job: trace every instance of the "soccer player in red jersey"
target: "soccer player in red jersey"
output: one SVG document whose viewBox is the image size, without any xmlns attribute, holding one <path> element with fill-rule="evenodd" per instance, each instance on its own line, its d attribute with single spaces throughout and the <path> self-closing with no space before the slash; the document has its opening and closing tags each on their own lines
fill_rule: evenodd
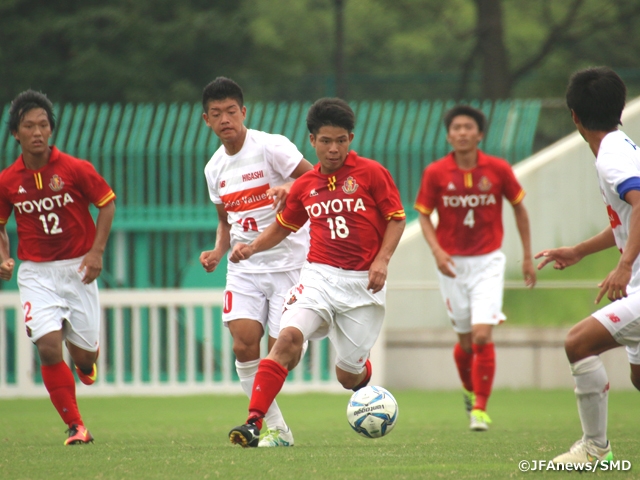
<svg viewBox="0 0 640 480">
<path fill-rule="evenodd" d="M 513 207 L 517 226 L 523 246 L 523 262 L 522 269 L 526 286 L 535 286 L 536 275 L 532 260 L 528 214 L 522 202 L 525 192 L 517 181 L 509 164 L 504 160 L 487 155 L 477 147 L 484 133 L 485 119 L 483 112 L 469 106 L 461 105 L 450 109 L 445 116 L 447 139 L 454 150 L 445 157 L 432 163 L 425 169 L 415 205 L 424 236 L 435 258 L 443 297 L 454 329 L 460 341 L 454 346 L 454 357 L 463 386 L 466 410 L 470 417 L 470 429 L 476 431 L 487 431 L 490 420 L 486 412 L 486 404 L 491 392 L 495 369 L 495 355 L 492 333 L 493 326 L 507 319 L 501 311 L 504 282 L 505 255 L 500 251 L 503 236 L 502 213 L 502 196 L 506 197 Z M 437 227 L 432 223 L 431 214 L 437 210 L 438 217 Z"/>
<path fill-rule="evenodd" d="M 369 353 L 380 332 L 385 310 L 385 286 L 388 263 L 402 235 L 405 224 L 405 215 L 398 191 L 389 172 L 377 162 L 360 157 L 348 148 L 354 136 L 355 115 L 347 103 L 337 98 L 324 98 L 314 103 L 308 112 L 307 121 L 311 142 L 320 161 L 314 168 L 297 179 L 291 188 L 284 210 L 277 215 L 276 220 L 252 244 L 236 244 L 229 259 L 233 262 L 243 261 L 260 252 L 271 248 L 310 221 L 310 249 L 298 284 L 291 288 L 284 306 L 279 337 L 268 356 L 261 361 L 255 378 L 247 423 L 232 429 L 229 434 L 231 442 L 246 447 L 256 446 L 265 413 L 282 387 L 289 371 L 299 363 L 303 341 L 329 337 L 336 351 L 336 376 L 342 387 L 356 391 L 367 385 L 371 376 Z"/>
<path fill-rule="evenodd" d="M 22 262 L 18 270 L 18 283 L 27 333 L 39 352 L 43 382 L 58 413 L 69 428 L 65 445 L 89 443 L 94 439 L 85 427 L 77 406 L 74 375 L 63 360 L 62 342 L 65 342 L 81 382 L 92 385 L 97 377 L 96 362 L 99 346 L 100 310 L 96 279 L 102 271 L 102 256 L 110 231 L 115 211 L 114 192 L 89 162 L 68 155 L 47 144 L 55 125 L 51 103 L 44 94 L 29 90 L 18 95 L 11 104 L 9 120 L 10 130 L 20 145 L 22 153 L 14 163 L 0 173 L 0 279 L 11 280 L 16 262 L 11 258 L 6 224 L 11 214 L 15 210 L 18 240 L 18 257 Z M 90 202 L 100 209 L 96 226 L 89 211 Z"/>
</svg>

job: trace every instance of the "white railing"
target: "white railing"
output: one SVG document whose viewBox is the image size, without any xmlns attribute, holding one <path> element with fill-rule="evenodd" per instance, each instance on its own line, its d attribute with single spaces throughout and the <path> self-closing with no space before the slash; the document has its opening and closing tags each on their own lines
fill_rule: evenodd
<svg viewBox="0 0 640 480">
<path fill-rule="evenodd" d="M 207 289 L 171 290 L 102 290 L 100 296 L 102 311 L 101 353 L 98 360 L 99 380 L 91 388 L 78 383 L 78 395 L 181 395 L 197 393 L 242 393 L 236 377 L 231 338 L 227 328 L 222 327 L 219 312 L 223 304 L 223 291 Z M 1 292 L 0 297 L 0 397 L 45 396 L 46 392 L 38 377 L 37 351 L 24 332 L 23 317 L 18 292 Z M 312 343 L 303 361 L 290 375 L 284 388 L 288 392 L 316 390 L 331 391 L 341 390 L 334 373 L 334 354 L 329 344 L 325 341 Z M 15 357 L 12 367 L 7 360 L 7 348 L 10 340 L 15 344 Z M 9 338 L 8 321 L 12 311 L 15 317 L 13 338 Z M 264 357 L 266 353 L 266 335 L 262 347 Z M 72 364 L 67 354 L 67 363 Z"/>
</svg>

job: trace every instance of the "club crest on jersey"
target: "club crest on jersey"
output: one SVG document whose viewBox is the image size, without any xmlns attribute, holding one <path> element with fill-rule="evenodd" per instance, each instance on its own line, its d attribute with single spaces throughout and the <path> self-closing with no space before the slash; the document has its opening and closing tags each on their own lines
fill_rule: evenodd
<svg viewBox="0 0 640 480">
<path fill-rule="evenodd" d="M 358 184 L 357 184 L 355 179 L 351 176 L 349 176 L 345 181 L 342 187 L 343 191 L 347 194 L 352 194 L 356 192 L 358 188 Z"/>
<path fill-rule="evenodd" d="M 288 301 L 287 300 L 287 305 L 291 305 L 297 301 L 297 299 L 296 295 L 292 295 Z"/>
<path fill-rule="evenodd" d="M 478 184 L 478 188 L 482 191 L 485 192 L 489 190 L 492 186 L 491 182 L 489 180 L 486 176 L 482 176 Z"/>
<path fill-rule="evenodd" d="M 21 184 L 18 189 L 18 194 L 26 194 L 27 192 Z"/>
<path fill-rule="evenodd" d="M 54 174 L 51 179 L 49 185 L 50 189 L 54 191 L 59 191 L 64 187 L 64 183 L 62 179 L 56 174 Z"/>
</svg>

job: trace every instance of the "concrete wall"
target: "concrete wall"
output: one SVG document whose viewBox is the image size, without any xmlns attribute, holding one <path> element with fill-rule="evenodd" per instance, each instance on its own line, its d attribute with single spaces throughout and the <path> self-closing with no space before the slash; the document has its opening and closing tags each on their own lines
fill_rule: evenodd
<svg viewBox="0 0 640 480">
<path fill-rule="evenodd" d="M 442 389 L 460 388 L 452 357 L 452 348 L 456 337 L 452 330 L 439 292 L 435 263 L 417 222 L 409 223 L 389 268 L 387 303 L 387 317 L 385 321 L 386 357 L 384 379 L 389 387 Z M 595 159 L 587 144 L 576 132 L 515 166 L 513 170 L 527 192 L 525 200 L 531 222 L 533 254 L 550 247 L 574 244 L 598 232 L 608 225 L 608 218 L 599 191 L 594 165 Z M 498 354 L 498 365 L 495 387 L 550 388 L 569 387 L 573 385 L 563 347 L 565 329 L 531 329 L 511 328 L 506 325 L 495 329 L 494 336 Z M 503 250 L 507 257 L 507 271 L 510 276 L 519 275 L 522 255 L 522 250 L 511 207 L 504 205 L 505 236 Z M 613 388 L 632 388 L 628 376 L 628 364 L 624 348 L 603 355 Z M 623 117 L 623 129 L 635 142 L 640 142 L 640 98 L 627 105 Z"/>
</svg>

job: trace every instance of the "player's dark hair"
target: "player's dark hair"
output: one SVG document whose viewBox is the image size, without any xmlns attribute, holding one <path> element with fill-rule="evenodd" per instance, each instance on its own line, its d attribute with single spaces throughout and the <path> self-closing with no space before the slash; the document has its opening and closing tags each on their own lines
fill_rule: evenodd
<svg viewBox="0 0 640 480">
<path fill-rule="evenodd" d="M 468 105 L 456 105 L 445 113 L 444 122 L 447 132 L 448 132 L 451 124 L 456 117 L 462 115 L 470 117 L 476 122 L 479 132 L 483 134 L 486 123 L 486 118 L 484 114 L 481 110 L 472 107 Z"/>
<path fill-rule="evenodd" d="M 585 129 L 597 131 L 614 131 L 621 122 L 620 119 L 625 105 L 626 95 L 626 86 L 616 72 L 607 67 L 592 67 L 574 73 L 571 77 L 566 92 L 566 100 L 568 108 L 574 111 Z"/>
<path fill-rule="evenodd" d="M 231 99 L 236 100 L 240 108 L 244 106 L 243 99 L 243 92 L 240 86 L 234 81 L 225 77 L 218 77 L 203 88 L 202 102 L 203 110 L 207 113 L 209 101 L 219 101 L 227 99 Z"/>
<path fill-rule="evenodd" d="M 350 133 L 353 131 L 355 124 L 355 114 L 347 102 L 339 98 L 321 98 L 314 103 L 310 108 L 307 115 L 306 121 L 308 129 L 311 134 L 316 135 L 322 126 L 331 126 L 343 128 Z"/>
<path fill-rule="evenodd" d="M 17 132 L 21 121 L 26 113 L 33 109 L 40 108 L 44 109 L 47 115 L 52 132 L 55 127 L 55 118 L 53 112 L 53 106 L 51 102 L 45 94 L 29 89 L 17 95 L 11 103 L 9 114 L 9 119 L 8 124 L 11 133 Z"/>
</svg>

